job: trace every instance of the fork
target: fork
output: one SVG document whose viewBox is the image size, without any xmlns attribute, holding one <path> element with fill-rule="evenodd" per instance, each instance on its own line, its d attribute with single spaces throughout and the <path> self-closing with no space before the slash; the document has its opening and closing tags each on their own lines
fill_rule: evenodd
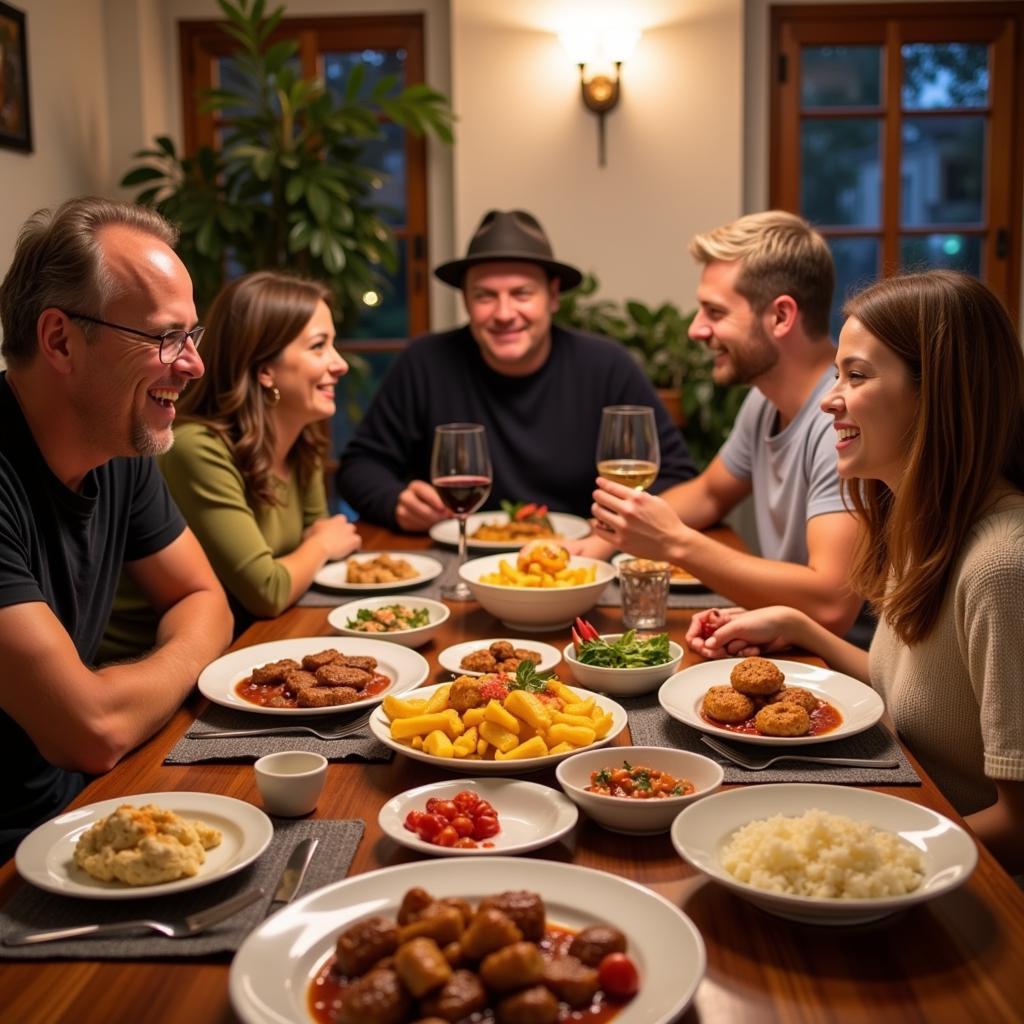
<svg viewBox="0 0 1024 1024">
<path fill-rule="evenodd" d="M 366 712 L 339 729 L 331 731 L 323 731 L 307 725 L 296 725 L 277 727 L 204 731 L 186 733 L 186 738 L 196 739 L 271 736 L 298 734 L 310 735 L 325 741 L 333 741 L 360 732 L 368 723 L 371 712 Z"/>
<path fill-rule="evenodd" d="M 832 765 L 886 769 L 894 769 L 899 767 L 900 762 L 895 759 L 867 759 L 815 756 L 785 753 L 765 758 L 752 757 L 740 753 L 720 742 L 706 735 L 700 737 L 702 742 L 725 758 L 740 766 L 752 771 L 764 770 L 780 761 L 796 761 Z"/>
<path fill-rule="evenodd" d="M 17 932 L 4 936 L 3 944 L 7 946 L 20 946 L 73 938 L 105 936 L 140 930 L 149 930 L 170 938 L 181 938 L 196 935 L 263 898 L 265 894 L 262 889 L 257 888 L 237 895 L 227 900 L 177 921 L 164 921 L 149 919 L 139 919 L 121 922 L 85 925 L 59 929 Z"/>
</svg>

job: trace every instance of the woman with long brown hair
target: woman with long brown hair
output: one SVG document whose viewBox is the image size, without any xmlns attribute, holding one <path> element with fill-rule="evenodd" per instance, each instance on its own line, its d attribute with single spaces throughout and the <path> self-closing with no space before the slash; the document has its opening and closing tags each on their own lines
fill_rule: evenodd
<svg viewBox="0 0 1024 1024">
<path fill-rule="evenodd" d="M 881 619 L 869 654 L 842 641 L 793 608 L 711 610 L 696 615 L 686 636 L 692 648 L 707 657 L 748 656 L 795 645 L 811 650 L 839 670 L 866 681 L 879 690 L 903 739 L 978 835 L 1010 870 L 1024 871 L 1024 565 L 1024 359 L 1019 338 L 999 300 L 979 281 L 955 272 L 934 271 L 882 280 L 848 301 L 836 358 L 837 380 L 821 407 L 834 416 L 838 470 L 849 502 L 863 526 L 851 584 L 873 602 Z"/>
<path fill-rule="evenodd" d="M 203 347 L 205 375 L 193 383 L 178 402 L 174 447 L 158 461 L 170 489 L 231 599 L 238 632 L 255 617 L 275 617 L 307 591 L 316 572 L 329 560 L 341 558 L 358 548 L 360 541 L 353 525 L 340 515 L 328 516 L 322 466 L 328 443 L 325 424 L 335 412 L 335 386 L 348 367 L 336 349 L 329 290 L 319 283 L 274 271 L 257 271 L 231 282 L 216 297 L 209 312 Z M 147 614 L 127 598 L 116 603 L 104 650 L 107 657 L 143 647 L 153 637 L 142 627 Z"/>
</svg>

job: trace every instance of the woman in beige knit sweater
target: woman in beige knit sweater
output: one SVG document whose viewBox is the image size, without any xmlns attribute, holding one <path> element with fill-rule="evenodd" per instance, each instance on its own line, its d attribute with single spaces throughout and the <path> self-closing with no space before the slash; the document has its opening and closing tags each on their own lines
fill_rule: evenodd
<svg viewBox="0 0 1024 1024">
<path fill-rule="evenodd" d="M 710 610 L 696 615 L 686 637 L 692 648 L 706 657 L 751 656 L 795 645 L 814 651 L 836 669 L 866 681 L 881 693 L 902 737 L 969 825 L 1010 871 L 1024 872 L 1024 432 L 1024 355 L 1013 327 L 998 299 L 975 279 L 945 270 L 885 279 L 849 301 L 836 357 L 837 380 L 821 406 L 835 418 L 838 469 L 848 501 L 864 525 L 851 584 L 872 601 L 881 619 L 869 653 L 847 644 L 794 608 Z"/>
</svg>

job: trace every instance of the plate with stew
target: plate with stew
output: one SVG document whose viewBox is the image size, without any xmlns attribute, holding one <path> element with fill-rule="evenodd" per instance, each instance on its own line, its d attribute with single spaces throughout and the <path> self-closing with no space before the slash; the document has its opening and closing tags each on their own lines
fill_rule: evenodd
<svg viewBox="0 0 1024 1024">
<path fill-rule="evenodd" d="M 611 993 L 613 977 L 600 976 L 608 991 L 571 1016 L 563 1005 L 557 1020 L 650 1024 L 675 1020 L 690 1003 L 706 970 L 705 945 L 695 925 L 678 906 L 643 885 L 599 870 L 544 859 L 499 856 L 421 860 L 358 874 L 318 889 L 283 908 L 250 933 L 230 963 L 229 990 L 233 1010 L 244 1024 L 281 1024 L 285 1022 L 328 1024 L 336 1020 L 369 1020 L 357 1010 L 337 1016 L 346 991 L 338 957 L 339 936 L 346 933 L 342 947 L 356 974 L 365 978 L 381 948 L 387 948 L 403 898 L 414 888 L 416 899 L 465 901 L 471 913 L 485 900 L 511 893 L 516 897 L 517 916 L 530 938 L 543 929 L 542 953 L 554 956 L 568 949 L 578 933 L 595 925 L 621 932 L 625 953 L 634 966 L 633 995 Z M 400 997 L 409 1012 L 390 1016 L 388 1020 L 417 1021 L 427 1016 L 438 981 L 427 981 L 427 989 L 418 1000 Z M 493 999 L 487 1008 L 465 1015 L 466 1020 L 493 1021 Z M 359 925 L 382 936 L 372 947 L 358 941 Z M 462 994 L 482 987 L 464 968 Z M 603 951 L 596 937 L 591 943 L 591 952 Z"/>
<path fill-rule="evenodd" d="M 776 659 L 755 659 L 760 663 L 770 663 L 782 673 L 784 688 L 803 691 L 802 699 L 808 722 L 808 730 L 797 735 L 767 735 L 759 731 L 755 723 L 756 715 L 768 701 L 763 697 L 755 697 L 751 714 L 726 721 L 711 717 L 706 711 L 705 696 L 712 687 L 730 688 L 732 669 L 751 659 L 733 659 L 710 660 L 672 675 L 658 690 L 659 703 L 671 717 L 700 731 L 734 741 L 771 746 L 797 746 L 830 742 L 863 732 L 878 722 L 884 711 L 882 699 L 870 686 L 852 677 L 824 667 Z M 790 716 L 780 713 L 774 717 L 784 719 Z"/>
<path fill-rule="evenodd" d="M 198 677 L 199 692 L 218 705 L 254 713 L 284 716 L 326 715 L 365 710 L 390 695 L 398 695 L 419 686 L 429 675 L 429 664 L 419 653 L 399 645 L 379 640 L 328 636 L 316 636 L 261 643 L 230 652 L 208 665 Z"/>
</svg>

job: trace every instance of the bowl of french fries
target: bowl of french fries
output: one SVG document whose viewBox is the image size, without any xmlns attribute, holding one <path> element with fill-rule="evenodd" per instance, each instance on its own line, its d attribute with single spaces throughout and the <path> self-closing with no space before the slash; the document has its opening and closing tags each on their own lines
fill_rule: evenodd
<svg viewBox="0 0 1024 1024">
<path fill-rule="evenodd" d="M 564 628 L 595 605 L 605 586 L 615 578 L 616 570 L 609 562 L 572 555 L 556 542 L 536 542 L 525 547 L 517 554 L 496 554 L 469 560 L 462 565 L 458 572 L 482 607 L 513 629 L 532 632 L 551 631 Z"/>
<path fill-rule="evenodd" d="M 627 719 L 624 707 L 604 696 L 568 686 L 551 673 L 538 675 L 532 663 L 524 662 L 516 672 L 461 677 L 449 683 L 415 689 L 399 696 L 387 696 L 370 717 L 370 730 L 384 744 L 405 755 L 459 773 L 516 775 L 553 765 L 579 752 L 605 746 L 624 729 Z"/>
</svg>

